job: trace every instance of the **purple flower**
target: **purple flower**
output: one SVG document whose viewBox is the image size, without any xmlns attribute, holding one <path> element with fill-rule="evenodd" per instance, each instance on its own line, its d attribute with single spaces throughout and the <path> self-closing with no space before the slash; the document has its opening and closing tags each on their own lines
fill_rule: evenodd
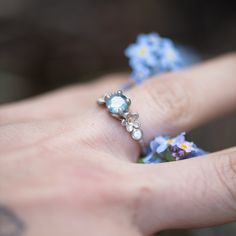
<svg viewBox="0 0 236 236">
<path fill-rule="evenodd" d="M 195 151 L 195 146 L 193 142 L 184 141 L 184 142 L 177 144 L 177 146 L 185 152 L 187 153 L 191 153 L 191 152 Z"/>
<path fill-rule="evenodd" d="M 158 145 L 156 149 L 157 154 L 158 153 L 161 153 L 165 151 L 169 146 L 174 146 L 179 144 L 185 141 L 185 134 L 184 132 L 179 135 L 175 137 L 171 138 L 167 136 L 163 137 L 165 136 L 157 136 L 154 140 L 154 142 Z"/>
<path fill-rule="evenodd" d="M 157 136 L 155 139 L 151 141 L 148 154 L 143 160 L 144 163 L 157 163 L 176 160 L 180 160 L 206 154 L 207 153 L 200 149 L 192 142 L 186 141 L 185 138 L 185 134 L 184 132 L 179 135 L 175 137 L 172 138 L 167 136 Z"/>
<path fill-rule="evenodd" d="M 172 147 L 173 146 L 174 146 L 184 142 L 185 140 L 185 134 L 187 133 L 183 132 L 181 133 L 177 136 L 171 139 L 174 141 L 170 143 Z"/>
</svg>

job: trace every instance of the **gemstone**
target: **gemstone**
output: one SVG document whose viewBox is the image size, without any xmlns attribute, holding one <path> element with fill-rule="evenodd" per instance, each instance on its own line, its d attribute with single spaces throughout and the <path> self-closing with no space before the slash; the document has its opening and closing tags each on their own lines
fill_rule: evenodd
<svg viewBox="0 0 236 236">
<path fill-rule="evenodd" d="M 140 140 L 142 137 L 142 131 L 139 129 L 134 129 L 132 133 L 132 138 L 135 140 Z"/>
<path fill-rule="evenodd" d="M 106 101 L 106 105 L 109 111 L 110 112 L 114 114 L 118 114 L 120 110 L 121 111 L 124 112 L 128 111 L 129 105 L 129 103 L 127 101 L 127 97 L 121 94 L 112 94 Z"/>
</svg>

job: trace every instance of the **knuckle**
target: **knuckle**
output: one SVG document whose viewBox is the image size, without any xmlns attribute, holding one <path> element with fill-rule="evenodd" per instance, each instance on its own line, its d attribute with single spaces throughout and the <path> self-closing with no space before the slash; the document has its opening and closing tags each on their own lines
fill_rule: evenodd
<svg viewBox="0 0 236 236">
<path fill-rule="evenodd" d="M 231 200 L 232 206 L 236 212 L 236 157 L 235 153 L 229 153 L 221 157 L 216 158 L 215 165 L 215 169 L 222 186 L 226 191 L 225 191 L 227 195 Z"/>
<path fill-rule="evenodd" d="M 156 113 L 157 110 L 160 117 L 160 119 L 167 122 L 177 121 L 187 117 L 185 116 L 189 114 L 190 101 L 190 97 L 187 90 L 180 79 L 172 78 L 165 78 L 162 80 L 156 80 L 156 86 L 153 86 L 153 83 L 150 82 L 146 83 L 146 90 L 148 95 L 154 104 L 154 109 Z"/>
</svg>

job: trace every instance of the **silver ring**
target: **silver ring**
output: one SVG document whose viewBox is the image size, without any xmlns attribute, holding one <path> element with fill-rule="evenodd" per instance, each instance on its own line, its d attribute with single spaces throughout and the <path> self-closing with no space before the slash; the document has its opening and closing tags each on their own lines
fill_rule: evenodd
<svg viewBox="0 0 236 236">
<path fill-rule="evenodd" d="M 129 108 L 131 104 L 131 100 L 126 96 L 124 95 L 122 90 L 118 90 L 118 91 L 108 94 L 106 94 L 98 99 L 97 101 L 99 105 L 105 105 L 110 114 L 121 122 L 121 125 L 125 127 L 126 129 L 130 134 L 133 140 L 137 141 L 140 145 L 143 154 L 147 153 L 146 152 L 143 139 L 143 132 L 141 128 L 141 126 L 138 120 L 140 114 L 136 113 L 129 112 Z"/>
</svg>

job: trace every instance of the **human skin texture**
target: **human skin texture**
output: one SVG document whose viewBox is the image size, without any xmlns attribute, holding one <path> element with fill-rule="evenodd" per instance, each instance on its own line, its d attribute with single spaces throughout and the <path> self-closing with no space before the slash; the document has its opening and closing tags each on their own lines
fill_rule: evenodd
<svg viewBox="0 0 236 236">
<path fill-rule="evenodd" d="M 113 91 L 129 79 L 125 74 L 109 75 L 93 83 L 85 85 L 75 85 L 37 97 L 14 103 L 0 106 L 0 236 L 62 236 L 67 235 L 108 236 L 145 236 L 167 229 L 211 226 L 236 220 L 236 147 L 197 158 L 155 165 L 143 165 L 135 163 L 140 153 L 139 147 L 117 121 L 108 114 L 106 110 L 96 105 L 96 99 L 105 92 Z M 236 55 L 232 53 L 203 63 L 183 71 L 165 74 L 151 79 L 138 86 L 131 89 L 126 93 L 132 100 L 131 110 L 139 113 L 146 145 L 157 133 L 164 135 L 174 135 L 184 130 L 190 130 L 236 109 Z"/>
</svg>

